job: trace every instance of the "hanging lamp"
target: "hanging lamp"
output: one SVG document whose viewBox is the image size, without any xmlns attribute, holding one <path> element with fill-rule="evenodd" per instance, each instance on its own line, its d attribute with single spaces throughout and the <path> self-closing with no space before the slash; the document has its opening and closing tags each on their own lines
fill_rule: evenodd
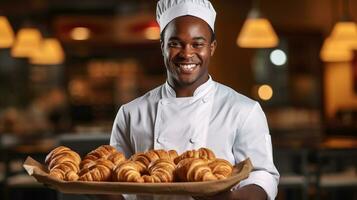
<svg viewBox="0 0 357 200">
<path fill-rule="evenodd" d="M 351 18 L 349 14 L 349 7 L 348 0 L 343 0 L 343 14 L 341 20 L 336 23 L 332 29 L 330 37 L 331 37 L 336 41 L 341 42 L 346 44 L 348 48 L 355 49 L 357 49 L 357 25 Z"/>
<path fill-rule="evenodd" d="M 63 50 L 59 41 L 55 38 L 46 38 L 42 40 L 42 41 L 39 48 L 35 51 L 34 52 L 30 59 L 30 63 L 32 64 L 43 65 L 56 65 L 61 64 L 63 63 L 65 58 Z"/>
<path fill-rule="evenodd" d="M 322 61 L 329 62 L 350 62 L 353 58 L 353 49 L 357 49 L 357 26 L 355 22 L 350 19 L 348 5 L 348 0 L 343 0 L 343 13 L 341 19 L 334 25 L 330 35 L 326 38 L 321 49 L 320 53 L 320 57 Z"/>
<path fill-rule="evenodd" d="M 14 57 L 22 58 L 31 57 L 35 50 L 39 48 L 41 40 L 41 34 L 39 30 L 35 28 L 21 28 L 17 34 L 13 48 L 11 50 L 11 55 Z"/>
<path fill-rule="evenodd" d="M 13 45 L 14 39 L 14 33 L 12 28 L 6 16 L 0 16 L 0 48 L 9 48 Z"/>
<path fill-rule="evenodd" d="M 245 48 L 268 48 L 277 47 L 279 40 L 271 24 L 267 18 L 262 17 L 259 8 L 259 0 L 253 0 L 253 7 L 244 23 L 242 28 L 238 36 L 237 41 L 237 46 Z"/>
<path fill-rule="evenodd" d="M 326 62 L 347 62 L 352 60 L 353 58 L 353 52 L 343 43 L 337 41 L 330 37 L 326 38 L 323 44 L 322 48 L 320 52 L 320 59 Z"/>
</svg>

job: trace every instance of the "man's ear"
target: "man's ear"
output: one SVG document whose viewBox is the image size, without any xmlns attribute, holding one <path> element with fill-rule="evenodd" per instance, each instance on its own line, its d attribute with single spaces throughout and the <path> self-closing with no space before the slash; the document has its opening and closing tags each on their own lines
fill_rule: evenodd
<svg viewBox="0 0 357 200">
<path fill-rule="evenodd" d="M 216 48 L 217 46 L 217 42 L 215 39 L 212 43 L 211 41 L 210 48 L 211 52 L 211 56 L 213 56 Z"/>
</svg>

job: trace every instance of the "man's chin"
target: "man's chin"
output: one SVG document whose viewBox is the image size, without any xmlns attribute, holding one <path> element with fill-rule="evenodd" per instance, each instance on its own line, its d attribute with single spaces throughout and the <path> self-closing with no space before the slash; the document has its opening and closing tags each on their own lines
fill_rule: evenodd
<svg viewBox="0 0 357 200">
<path fill-rule="evenodd" d="M 185 76 L 187 77 L 179 77 L 179 79 L 177 80 L 180 85 L 183 86 L 189 86 L 193 84 L 194 84 L 195 80 L 195 77 L 189 77 Z"/>
</svg>

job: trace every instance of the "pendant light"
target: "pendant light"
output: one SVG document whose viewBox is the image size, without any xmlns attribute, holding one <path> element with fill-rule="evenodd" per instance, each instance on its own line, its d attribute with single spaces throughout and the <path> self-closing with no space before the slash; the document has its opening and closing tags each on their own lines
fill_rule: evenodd
<svg viewBox="0 0 357 200">
<path fill-rule="evenodd" d="M 17 34 L 13 48 L 11 50 L 11 55 L 14 57 L 22 58 L 31 57 L 34 52 L 34 50 L 38 49 L 41 41 L 41 34 L 39 30 L 35 28 L 27 27 L 19 30 Z"/>
<path fill-rule="evenodd" d="M 353 58 L 353 49 L 357 49 L 357 26 L 355 22 L 351 20 L 348 10 L 348 0 L 343 0 L 343 14 L 341 19 L 334 25 L 330 35 L 325 40 L 321 49 L 320 53 L 320 57 L 322 61 L 329 62 L 350 62 Z"/>
<path fill-rule="evenodd" d="M 30 61 L 31 64 L 44 65 L 55 65 L 62 64 L 64 61 L 64 53 L 60 43 L 57 38 L 46 38 L 44 39 L 43 39 L 38 49 L 33 52 L 35 53 L 31 56 Z"/>
<path fill-rule="evenodd" d="M 6 16 L 0 16 L 0 48 L 10 48 L 12 45 L 14 41 L 14 33 L 12 28 Z"/>
<path fill-rule="evenodd" d="M 242 28 L 237 39 L 237 45 L 244 48 L 268 48 L 277 47 L 279 40 L 271 24 L 267 18 L 262 17 L 259 8 L 259 0 L 253 0 L 253 7 L 251 11 L 250 11 L 246 20 L 244 23 Z"/>
<path fill-rule="evenodd" d="M 336 41 L 339 42 L 344 43 L 348 46 L 346 47 L 353 49 L 357 49 L 357 25 L 351 18 L 349 14 L 349 7 L 348 0 L 343 0 L 343 15 L 340 21 L 337 22 L 334 26 L 331 33 L 331 37 Z"/>
<path fill-rule="evenodd" d="M 345 43 L 342 43 L 337 41 L 330 37 L 326 38 L 323 44 L 322 48 L 320 52 L 320 59 L 326 62 L 347 62 L 352 60 L 353 58 L 353 52 L 348 48 L 347 47 Z"/>
</svg>

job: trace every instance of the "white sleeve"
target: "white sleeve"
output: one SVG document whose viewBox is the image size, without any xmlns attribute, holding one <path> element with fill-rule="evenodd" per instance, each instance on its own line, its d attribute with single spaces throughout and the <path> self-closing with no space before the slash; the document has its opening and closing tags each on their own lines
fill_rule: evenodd
<svg viewBox="0 0 357 200">
<path fill-rule="evenodd" d="M 277 188 L 280 176 L 273 162 L 272 149 L 272 145 L 266 118 L 264 113 L 258 103 L 256 103 L 248 115 L 245 121 L 237 131 L 234 143 L 233 150 L 234 156 L 236 161 L 241 161 L 249 157 L 253 165 L 253 170 L 250 174 L 248 178 L 242 181 L 233 189 L 238 188 L 251 184 L 255 184 L 263 188 L 267 194 L 269 200 L 271 200 L 275 198 L 277 194 Z"/>
<path fill-rule="evenodd" d="M 130 136 L 129 125 L 127 122 L 124 110 L 124 109 L 123 105 L 119 110 L 114 121 L 114 122 L 110 139 L 110 145 L 113 146 L 119 151 L 123 153 L 128 159 L 133 153 L 133 152 L 130 140 Z"/>
</svg>

